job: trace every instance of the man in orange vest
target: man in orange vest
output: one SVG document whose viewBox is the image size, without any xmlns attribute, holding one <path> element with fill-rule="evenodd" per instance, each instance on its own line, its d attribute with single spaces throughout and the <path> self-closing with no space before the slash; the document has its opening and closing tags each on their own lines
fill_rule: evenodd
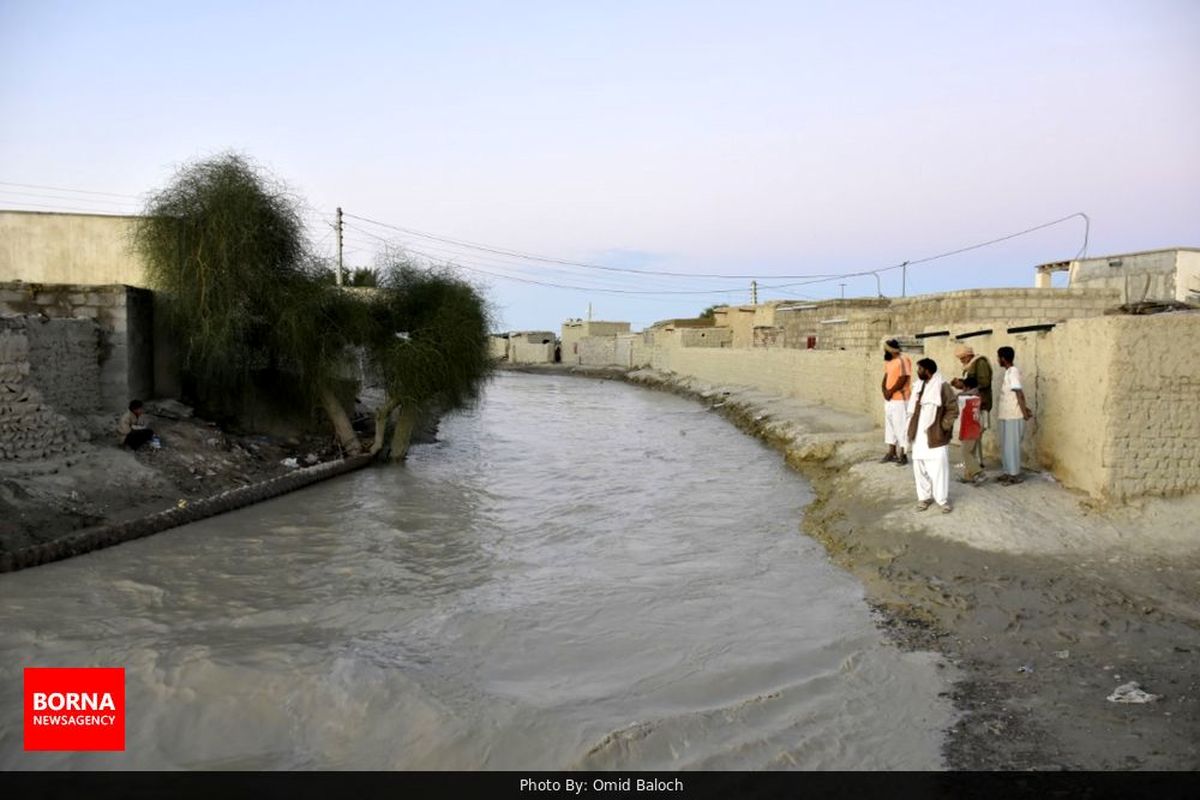
<svg viewBox="0 0 1200 800">
<path fill-rule="evenodd" d="M 907 412 L 906 405 L 911 393 L 913 368 L 910 358 L 903 354 L 899 343 L 895 338 L 884 341 L 884 375 L 881 386 L 884 400 L 884 419 L 885 441 L 889 449 L 880 463 L 892 462 L 902 466 L 907 465 Z"/>
</svg>

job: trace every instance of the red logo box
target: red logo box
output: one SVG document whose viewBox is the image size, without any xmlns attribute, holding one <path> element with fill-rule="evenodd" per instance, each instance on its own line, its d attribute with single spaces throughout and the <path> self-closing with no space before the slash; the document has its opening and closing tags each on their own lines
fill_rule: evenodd
<svg viewBox="0 0 1200 800">
<path fill-rule="evenodd" d="M 123 668 L 29 668 L 24 669 L 24 750 L 29 751 L 125 751 L 125 677 Z"/>
</svg>

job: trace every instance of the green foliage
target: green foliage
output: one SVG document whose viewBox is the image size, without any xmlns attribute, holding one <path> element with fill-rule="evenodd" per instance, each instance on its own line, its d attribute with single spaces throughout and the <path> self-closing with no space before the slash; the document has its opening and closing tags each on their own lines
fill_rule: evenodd
<svg viewBox="0 0 1200 800">
<path fill-rule="evenodd" d="M 149 200 L 145 216 L 136 227 L 134 245 L 143 257 L 152 286 L 159 291 L 173 327 L 183 338 L 185 367 L 199 380 L 230 388 L 240 386 L 252 370 L 276 366 L 286 353 L 302 350 L 295 328 L 280 329 L 275 323 L 299 302 L 311 302 L 310 278 L 303 268 L 304 242 L 302 222 L 295 201 L 277 184 L 262 175 L 247 159 L 235 154 L 226 154 L 182 167 L 168 186 Z"/>
<path fill-rule="evenodd" d="M 389 254 L 380 269 L 355 268 L 344 287 L 336 287 L 329 266 L 307 254 L 296 201 L 240 155 L 226 154 L 182 168 L 167 188 L 151 198 L 134 238 L 174 331 L 184 346 L 185 370 L 207 398 L 229 398 L 233 404 L 219 411 L 233 411 L 259 370 L 296 377 L 310 402 L 320 398 L 336 427 L 340 410 L 328 401 L 339 381 L 355 379 L 356 348 L 361 348 L 383 375 L 391 409 L 399 405 L 408 416 L 433 406 L 449 411 L 474 401 L 491 368 L 487 345 L 490 321 L 486 302 L 472 286 L 447 269 L 417 269 L 399 253 Z"/>
<path fill-rule="evenodd" d="M 493 367 L 488 352 L 488 332 L 492 325 L 486 303 L 475 288 L 448 269 L 419 269 L 402 260 L 395 260 L 382 271 L 380 291 L 373 295 L 371 306 L 373 336 L 367 345 L 371 356 L 383 375 L 389 397 L 403 404 L 423 408 L 433 403 L 448 409 L 466 406 L 474 400 Z"/>
<path fill-rule="evenodd" d="M 701 319 L 712 319 L 715 315 L 715 310 L 722 306 L 716 305 L 711 305 L 702 311 L 697 317 Z"/>
</svg>

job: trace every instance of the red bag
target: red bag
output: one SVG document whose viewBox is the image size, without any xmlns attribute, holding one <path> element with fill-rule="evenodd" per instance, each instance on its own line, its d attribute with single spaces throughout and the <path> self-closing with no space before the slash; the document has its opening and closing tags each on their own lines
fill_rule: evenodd
<svg viewBox="0 0 1200 800">
<path fill-rule="evenodd" d="M 964 397 L 964 404 L 960 419 L 959 440 L 974 440 L 981 438 L 982 428 L 979 421 L 979 413 L 981 398 L 977 396 Z"/>
</svg>

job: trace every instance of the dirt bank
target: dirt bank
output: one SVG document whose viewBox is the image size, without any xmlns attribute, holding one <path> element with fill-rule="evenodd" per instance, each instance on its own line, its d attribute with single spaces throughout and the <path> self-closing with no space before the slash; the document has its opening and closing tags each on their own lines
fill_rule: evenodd
<svg viewBox="0 0 1200 800">
<path fill-rule="evenodd" d="M 192 417 L 187 408 L 170 403 L 149 419 L 164 444 L 161 449 L 142 448 L 137 453 L 118 447 L 113 430 L 116 418 L 102 417 L 76 421 L 87 441 L 70 455 L 34 461 L 0 463 L 0 554 L 59 539 L 84 528 L 136 519 L 206 497 L 275 478 L 302 467 L 339 458 L 331 440 L 321 437 L 284 439 L 262 436 L 238 436 L 227 434 L 211 423 Z"/>
<path fill-rule="evenodd" d="M 1104 508 L 1034 472 L 1021 486 L 952 484 L 953 514 L 916 513 L 912 470 L 878 463 L 883 439 L 867 418 L 737 387 L 719 387 L 652 371 L 560 369 L 556 372 L 619 379 L 692 397 L 779 449 L 811 482 L 817 499 L 806 511 L 802 529 L 825 545 L 832 558 L 861 579 L 883 626 L 901 647 L 936 650 L 963 670 L 953 697 L 963 716 L 947 736 L 946 765 L 954 769 L 1200 769 L 1200 590 L 1200 498 L 1156 499 L 1121 508 Z M 1108 701 L 1116 688 L 1133 681 L 1160 698 L 1145 704 Z"/>
</svg>

